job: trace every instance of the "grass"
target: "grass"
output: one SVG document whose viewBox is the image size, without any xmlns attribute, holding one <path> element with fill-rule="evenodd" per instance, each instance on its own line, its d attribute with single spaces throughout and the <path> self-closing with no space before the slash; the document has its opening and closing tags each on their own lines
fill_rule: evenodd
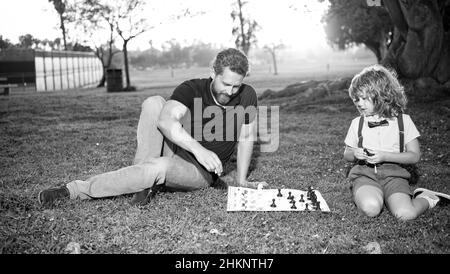
<svg viewBox="0 0 450 274">
<path fill-rule="evenodd" d="M 438 207 L 409 222 L 399 221 L 385 209 L 377 218 L 364 217 L 355 209 L 344 174 L 343 141 L 351 119 L 358 114 L 343 90 L 328 97 L 312 101 L 298 100 L 295 96 L 261 101 L 260 105 L 281 105 L 280 148 L 274 153 L 255 153 L 250 180 L 266 180 L 272 188 L 288 188 L 305 189 L 311 185 L 320 191 L 331 209 L 332 213 L 306 212 L 226 212 L 227 191 L 223 189 L 212 188 L 186 193 L 159 193 L 149 205 L 140 208 L 129 206 L 130 195 L 87 201 L 65 201 L 50 209 L 41 209 L 36 200 L 37 193 L 42 189 L 116 169 L 131 164 L 136 146 L 135 137 L 141 102 L 147 97 L 158 94 L 168 98 L 173 88 L 150 84 L 136 92 L 125 93 L 107 93 L 102 89 L 20 95 L 0 98 L 0 253 L 67 253 L 66 248 L 70 242 L 80 243 L 82 253 L 272 253 L 314 253 L 366 253 L 364 247 L 371 242 L 379 242 L 383 253 L 450 253 L 450 207 Z M 450 135 L 450 97 L 448 91 L 429 91 L 427 96 L 410 95 L 409 111 L 421 134 L 422 160 L 419 165 L 423 176 L 417 186 L 450 193 L 448 182 L 450 167 L 449 143 Z M 271 87 L 286 86 L 302 79 L 301 76 L 259 77 L 255 73 L 252 80 L 261 94 L 266 82 L 272 81 Z"/>
</svg>

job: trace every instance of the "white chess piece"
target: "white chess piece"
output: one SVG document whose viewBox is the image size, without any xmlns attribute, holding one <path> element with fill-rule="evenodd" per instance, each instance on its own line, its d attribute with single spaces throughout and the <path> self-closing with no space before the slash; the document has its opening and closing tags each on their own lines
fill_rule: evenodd
<svg viewBox="0 0 450 274">
<path fill-rule="evenodd" d="M 259 182 L 257 186 L 258 191 L 259 190 L 262 190 L 266 185 L 267 187 L 267 183 L 265 182 Z"/>
</svg>

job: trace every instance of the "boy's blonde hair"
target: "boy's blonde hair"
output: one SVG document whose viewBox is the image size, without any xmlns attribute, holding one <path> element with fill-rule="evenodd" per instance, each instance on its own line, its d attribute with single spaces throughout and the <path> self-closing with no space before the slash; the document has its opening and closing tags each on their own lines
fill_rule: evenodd
<svg viewBox="0 0 450 274">
<path fill-rule="evenodd" d="M 355 75 L 351 82 L 349 89 L 349 95 L 351 99 L 355 101 L 357 97 L 363 97 L 365 96 L 370 97 L 374 105 L 374 113 L 386 118 L 390 118 L 395 117 L 406 109 L 407 99 L 403 87 L 398 80 L 396 72 L 379 65 L 373 65 L 363 69 L 359 74 Z"/>
</svg>

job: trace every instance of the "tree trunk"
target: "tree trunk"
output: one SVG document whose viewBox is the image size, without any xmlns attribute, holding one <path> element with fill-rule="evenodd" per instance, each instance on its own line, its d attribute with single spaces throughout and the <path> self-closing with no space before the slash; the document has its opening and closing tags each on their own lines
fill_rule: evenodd
<svg viewBox="0 0 450 274">
<path fill-rule="evenodd" d="M 387 54 L 382 63 L 394 67 L 401 76 L 414 79 L 425 77 L 430 77 L 441 83 L 444 83 L 450 80 L 450 42 L 449 33 L 445 32 L 443 23 L 444 19 L 439 9 L 438 0 L 391 0 L 383 2 L 387 9 L 395 26 L 394 37 Z"/>
<path fill-rule="evenodd" d="M 380 63 L 382 60 L 382 54 L 380 49 L 380 45 L 379 43 L 375 43 L 365 42 L 365 46 L 371 51 L 373 52 L 376 57 L 378 63 Z"/>
<path fill-rule="evenodd" d="M 63 36 L 64 50 L 67 51 L 67 46 L 66 35 L 66 31 L 65 27 L 63 14 L 60 13 L 59 16 L 60 14 L 60 27 L 62 31 Z"/>
<path fill-rule="evenodd" d="M 128 59 L 127 46 L 128 40 L 124 40 L 123 46 L 124 60 L 125 69 L 126 81 L 126 85 L 125 90 L 129 90 L 131 85 L 130 86 L 129 68 Z"/>
<path fill-rule="evenodd" d="M 244 20 L 242 12 L 242 7 L 243 5 L 241 1 L 239 0 L 238 0 L 239 14 L 238 12 L 239 18 L 241 33 L 240 32 L 241 37 L 241 47 L 245 55 L 248 55 L 249 47 L 249 46 L 247 43 L 247 38 L 244 31 L 245 20 Z"/>
<path fill-rule="evenodd" d="M 274 49 L 271 53 L 273 61 L 274 69 L 274 75 L 278 75 L 277 67 L 276 56 L 275 51 Z"/>
<path fill-rule="evenodd" d="M 97 88 L 101 87 L 105 87 L 106 78 L 105 74 L 106 76 L 106 70 L 105 67 L 103 70 L 103 74 L 101 79 L 98 85 L 97 84 Z"/>
</svg>

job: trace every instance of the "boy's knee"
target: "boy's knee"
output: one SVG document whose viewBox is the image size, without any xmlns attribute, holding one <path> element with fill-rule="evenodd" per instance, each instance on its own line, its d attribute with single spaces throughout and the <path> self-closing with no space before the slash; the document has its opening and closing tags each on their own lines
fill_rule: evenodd
<svg viewBox="0 0 450 274">
<path fill-rule="evenodd" d="M 148 109 L 152 110 L 157 109 L 162 109 L 162 108 L 166 101 L 165 100 L 162 96 L 156 95 L 157 96 L 153 96 L 146 98 L 142 104 L 142 109 Z"/>
<path fill-rule="evenodd" d="M 359 207 L 362 212 L 369 217 L 375 217 L 379 215 L 382 209 L 383 205 L 384 204 L 380 204 L 378 201 L 374 200 L 369 200 L 364 202 L 359 206 Z"/>
<path fill-rule="evenodd" d="M 406 221 L 414 219 L 418 216 L 417 215 L 413 209 L 407 208 L 400 208 L 393 211 L 393 215 L 399 219 L 403 221 Z"/>
</svg>

